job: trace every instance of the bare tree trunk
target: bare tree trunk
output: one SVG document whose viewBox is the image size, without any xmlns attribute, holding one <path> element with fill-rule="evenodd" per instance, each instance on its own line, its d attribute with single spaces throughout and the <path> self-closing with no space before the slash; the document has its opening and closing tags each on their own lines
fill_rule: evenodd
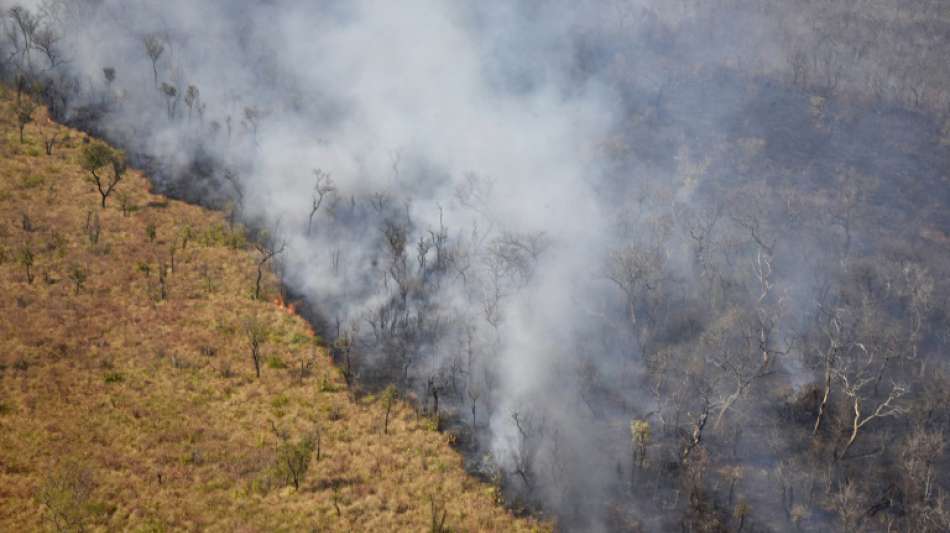
<svg viewBox="0 0 950 533">
<path fill-rule="evenodd" d="M 826 413 L 827 405 L 830 397 L 831 389 L 831 380 L 832 376 L 830 372 L 826 372 L 825 386 L 815 423 L 813 431 L 813 435 L 817 435 L 821 425 L 823 418 Z"/>
</svg>

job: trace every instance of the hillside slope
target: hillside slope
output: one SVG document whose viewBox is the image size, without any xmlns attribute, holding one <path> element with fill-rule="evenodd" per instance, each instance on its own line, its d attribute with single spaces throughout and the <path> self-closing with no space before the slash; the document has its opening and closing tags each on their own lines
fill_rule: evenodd
<svg viewBox="0 0 950 533">
<path fill-rule="evenodd" d="M 353 398 L 305 321 L 273 301 L 278 291 L 273 275 L 265 274 L 262 299 L 253 299 L 259 254 L 247 242 L 243 230 L 219 214 L 149 193 L 146 177 L 130 169 L 102 209 L 99 195 L 78 162 L 90 140 L 81 133 L 50 122 L 44 110 L 37 107 L 20 143 L 13 94 L 0 98 L 0 454 L 0 530 L 206 530 L 235 531 L 326 530 L 537 530 L 547 526 L 513 517 L 497 503 L 496 489 L 468 477 L 447 436 L 432 430 L 433 423 L 397 400 L 386 431 L 387 398 Z M 248 331 L 260 333 L 261 376 L 256 378 Z M 43 139 L 57 138 L 51 155 L 46 155 Z M 297 489 L 293 474 L 302 472 Z"/>
</svg>

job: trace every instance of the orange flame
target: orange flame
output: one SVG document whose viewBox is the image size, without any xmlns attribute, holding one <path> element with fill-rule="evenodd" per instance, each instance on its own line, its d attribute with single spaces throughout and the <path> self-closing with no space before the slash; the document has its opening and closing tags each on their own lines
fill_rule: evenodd
<svg viewBox="0 0 950 533">
<path fill-rule="evenodd" d="M 292 302 L 290 303 L 285 303 L 282 298 L 279 296 L 274 299 L 273 303 L 276 307 L 286 312 L 287 314 L 292 315 L 296 314 L 296 310 L 297 304 Z"/>
</svg>

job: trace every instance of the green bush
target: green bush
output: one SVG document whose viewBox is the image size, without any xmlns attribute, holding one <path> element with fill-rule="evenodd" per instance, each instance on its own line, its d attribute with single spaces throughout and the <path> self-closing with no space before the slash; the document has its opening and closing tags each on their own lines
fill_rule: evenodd
<svg viewBox="0 0 950 533">
<path fill-rule="evenodd" d="M 32 189 L 41 186 L 46 182 L 45 177 L 38 175 L 27 175 L 22 177 L 20 184 L 21 189 Z"/>
<path fill-rule="evenodd" d="M 61 467 L 47 478 L 38 491 L 37 498 L 44 508 L 46 517 L 54 531 L 82 531 L 87 529 L 87 525 L 94 521 L 99 514 L 107 510 L 105 506 L 92 501 L 91 497 L 94 487 L 91 471 L 77 464 L 69 463 Z"/>
<path fill-rule="evenodd" d="M 247 245 L 247 237 L 244 229 L 240 226 L 236 226 L 232 230 L 222 224 L 215 224 L 196 235 L 192 234 L 198 242 L 207 247 L 224 246 L 236 249 L 244 249 Z"/>
<path fill-rule="evenodd" d="M 293 485 L 295 489 L 299 490 L 300 484 L 309 468 L 314 449 L 314 440 L 307 436 L 296 443 L 286 441 L 280 444 L 277 451 L 274 469 L 275 477 L 286 485 Z"/>
<path fill-rule="evenodd" d="M 275 409 L 282 409 L 289 405 L 289 398 L 282 394 L 275 397 L 271 402 L 271 406 Z"/>
</svg>

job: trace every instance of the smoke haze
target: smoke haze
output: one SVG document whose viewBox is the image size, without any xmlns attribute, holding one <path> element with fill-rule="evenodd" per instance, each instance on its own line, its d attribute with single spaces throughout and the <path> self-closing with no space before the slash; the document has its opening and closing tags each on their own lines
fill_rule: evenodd
<svg viewBox="0 0 950 533">
<path fill-rule="evenodd" d="M 438 406 L 458 433 L 472 470 L 502 481 L 513 505 L 552 514 L 566 530 L 617 530 L 635 522 L 651 530 L 672 527 L 671 515 L 695 511 L 692 496 L 681 496 L 678 482 L 637 476 L 646 463 L 668 470 L 683 468 L 706 424 L 726 417 L 722 440 L 733 439 L 731 457 L 751 470 L 735 490 L 775 503 L 768 475 L 754 471 L 781 462 L 787 444 L 760 420 L 775 418 L 770 407 L 741 401 L 757 384 L 794 395 L 823 375 L 804 347 L 823 291 L 846 261 L 837 255 L 839 232 L 807 229 L 791 181 L 826 180 L 831 167 L 862 175 L 877 165 L 870 154 L 832 162 L 797 139 L 787 151 L 776 102 L 795 101 L 803 128 L 822 129 L 814 100 L 777 89 L 767 80 L 750 90 L 718 71 L 719 65 L 749 69 L 762 79 L 783 75 L 793 36 L 777 36 L 778 13 L 746 10 L 722 25 L 750 30 L 741 37 L 693 30 L 719 26 L 714 11 L 649 2 L 249 1 L 170 0 L 162 2 L 104 0 L 24 3 L 62 31 L 62 63 L 55 66 L 36 53 L 30 61 L 74 84 L 58 113 L 124 147 L 164 191 L 207 204 L 232 207 L 263 241 L 288 245 L 277 261 L 282 280 L 314 309 L 340 365 L 344 344 L 356 379 L 370 389 L 394 381 L 430 412 Z M 676 442 L 668 450 L 637 459 L 634 419 L 650 421 L 656 442 Z M 790 529 L 771 520 L 774 509 L 763 503 L 750 512 L 761 528 Z M 848 229 L 848 246 L 871 248 L 869 233 Z M 738 177 L 761 175 L 769 186 L 748 188 Z M 162 47 L 153 64 L 144 44 L 149 38 Z M 734 357 L 743 341 L 752 346 L 750 360 Z M 831 517 L 816 511 L 811 527 L 821 529 Z M 728 425 L 737 401 L 746 422 Z M 712 354 L 700 364 L 688 359 L 699 352 Z M 675 369 L 665 378 L 653 377 L 659 367 Z M 921 169 L 929 177 L 940 162 Z M 789 164 L 794 149 L 806 154 Z"/>
</svg>

